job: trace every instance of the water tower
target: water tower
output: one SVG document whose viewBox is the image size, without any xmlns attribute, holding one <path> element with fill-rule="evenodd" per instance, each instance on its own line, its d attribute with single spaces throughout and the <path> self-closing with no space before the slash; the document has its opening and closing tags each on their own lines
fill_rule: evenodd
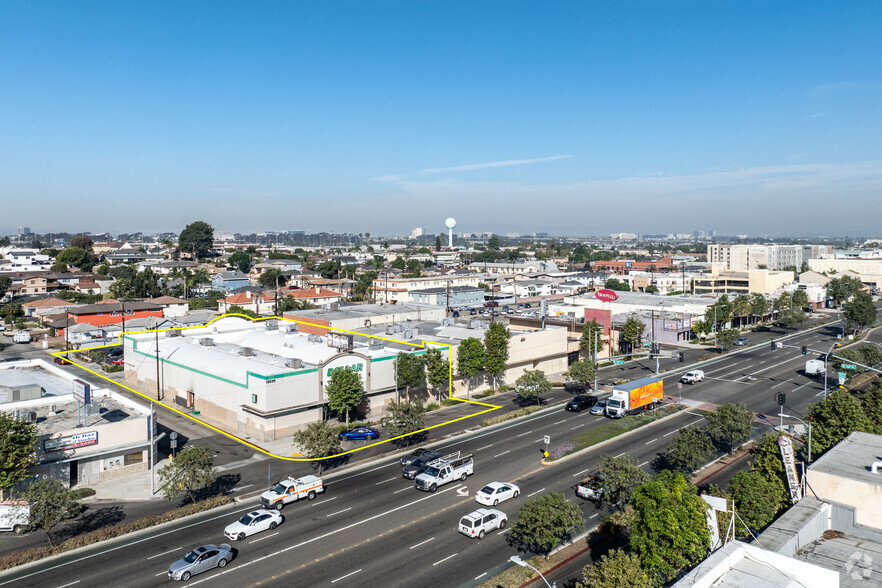
<svg viewBox="0 0 882 588">
<path fill-rule="evenodd" d="M 448 244 L 450 248 L 453 248 L 453 230 L 456 225 L 456 221 L 453 217 L 446 218 L 445 225 L 448 230 Z"/>
</svg>

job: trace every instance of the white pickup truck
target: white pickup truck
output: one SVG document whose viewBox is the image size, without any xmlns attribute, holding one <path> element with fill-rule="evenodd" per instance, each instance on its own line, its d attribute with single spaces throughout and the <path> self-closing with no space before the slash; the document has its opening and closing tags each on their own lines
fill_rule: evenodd
<svg viewBox="0 0 882 588">
<path fill-rule="evenodd" d="M 277 483 L 269 490 L 260 495 L 260 503 L 267 508 L 274 508 L 278 510 L 282 510 L 286 504 L 305 498 L 312 501 L 318 494 L 322 493 L 326 490 L 320 477 L 312 475 L 299 478 L 289 477 Z"/>
<path fill-rule="evenodd" d="M 441 486 L 458 479 L 464 481 L 470 475 L 474 474 L 472 454 L 462 456 L 459 451 L 437 459 L 429 463 L 424 472 L 420 473 L 415 479 L 415 488 L 425 491 L 434 492 Z"/>
<path fill-rule="evenodd" d="M 31 336 L 29 331 L 25 330 L 18 330 L 13 335 L 13 343 L 31 343 Z"/>
</svg>

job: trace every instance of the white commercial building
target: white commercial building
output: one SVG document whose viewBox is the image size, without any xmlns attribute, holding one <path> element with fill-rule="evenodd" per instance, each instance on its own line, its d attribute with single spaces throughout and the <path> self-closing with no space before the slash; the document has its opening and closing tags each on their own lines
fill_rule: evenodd
<svg viewBox="0 0 882 588">
<path fill-rule="evenodd" d="M 829 255 L 832 251 L 832 247 L 824 245 L 750 245 L 712 244 L 707 246 L 708 262 L 712 264 L 722 264 L 725 269 L 733 271 L 746 271 L 753 269 L 783 270 L 789 267 L 794 267 L 798 272 L 801 268 L 803 263 L 812 259 Z"/>
</svg>

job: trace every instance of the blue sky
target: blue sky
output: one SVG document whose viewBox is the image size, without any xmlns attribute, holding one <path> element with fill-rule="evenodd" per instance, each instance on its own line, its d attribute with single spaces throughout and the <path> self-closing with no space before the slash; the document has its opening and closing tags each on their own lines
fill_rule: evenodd
<svg viewBox="0 0 882 588">
<path fill-rule="evenodd" d="M 0 233 L 25 225 L 36 231 L 178 231 L 191 220 L 204 219 L 220 231 L 318 230 L 405 234 L 418 225 L 439 232 L 447 215 L 457 217 L 459 230 L 586 235 L 625 231 L 651 233 L 715 229 L 725 234 L 882 234 L 882 3 L 876 2 L 412 2 L 44 2 L 0 2 Z"/>
</svg>

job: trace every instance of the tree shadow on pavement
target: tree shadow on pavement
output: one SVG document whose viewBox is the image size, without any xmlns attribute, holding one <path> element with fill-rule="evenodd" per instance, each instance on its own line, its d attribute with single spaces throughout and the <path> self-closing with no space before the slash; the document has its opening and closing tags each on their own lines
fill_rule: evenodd
<svg viewBox="0 0 882 588">
<path fill-rule="evenodd" d="M 53 533 L 53 540 L 56 544 L 69 538 L 94 531 L 123 521 L 126 517 L 122 504 L 94 509 L 87 506 L 85 513 L 80 515 L 79 517 L 57 531 Z"/>
<path fill-rule="evenodd" d="M 199 501 L 216 496 L 229 495 L 241 480 L 241 474 L 223 474 L 215 479 L 214 483 L 193 493 L 197 501 Z M 184 501 L 182 502 L 182 506 L 190 502 L 189 496 L 185 495 Z"/>
</svg>

